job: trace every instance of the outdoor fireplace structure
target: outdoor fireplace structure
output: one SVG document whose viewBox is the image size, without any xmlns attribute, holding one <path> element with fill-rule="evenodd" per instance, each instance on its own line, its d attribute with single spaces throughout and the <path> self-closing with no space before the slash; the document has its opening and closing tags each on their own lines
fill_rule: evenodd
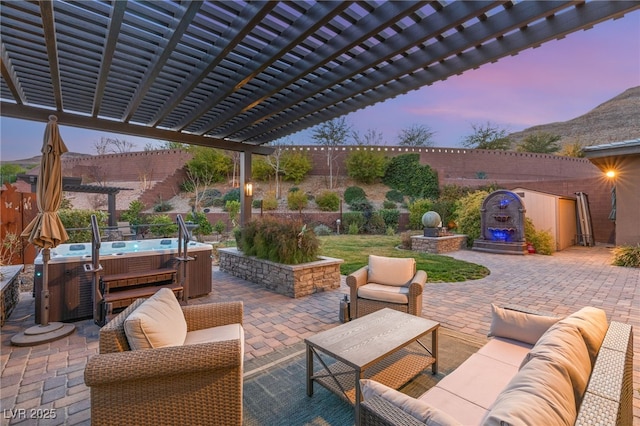
<svg viewBox="0 0 640 426">
<path fill-rule="evenodd" d="M 473 250 L 497 253 L 523 255 L 527 253 L 527 247 L 524 228 L 525 222 L 525 208 L 521 199 L 514 192 L 503 190 L 498 190 L 487 196 L 483 202 L 481 209 L 481 236 L 473 242 Z"/>
</svg>

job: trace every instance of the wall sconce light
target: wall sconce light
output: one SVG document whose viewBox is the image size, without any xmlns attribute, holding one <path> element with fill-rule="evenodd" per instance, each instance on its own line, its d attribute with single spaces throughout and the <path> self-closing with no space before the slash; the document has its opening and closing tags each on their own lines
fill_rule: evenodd
<svg viewBox="0 0 640 426">
<path fill-rule="evenodd" d="M 250 197 L 253 195 L 253 186 L 251 182 L 247 182 L 246 184 L 245 182 L 244 192 L 245 190 L 245 196 Z"/>
<path fill-rule="evenodd" d="M 606 172 L 606 176 L 609 178 L 614 178 L 616 174 L 617 173 L 613 170 L 610 170 Z"/>
</svg>

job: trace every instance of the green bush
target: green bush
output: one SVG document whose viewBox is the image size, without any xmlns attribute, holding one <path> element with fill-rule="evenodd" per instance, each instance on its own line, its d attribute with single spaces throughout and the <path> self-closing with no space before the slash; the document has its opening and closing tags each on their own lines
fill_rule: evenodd
<svg viewBox="0 0 640 426">
<path fill-rule="evenodd" d="M 387 227 L 392 227 L 393 229 L 397 229 L 399 222 L 400 212 L 396 209 L 382 209 L 377 212 L 383 218 L 384 222 Z"/>
<path fill-rule="evenodd" d="M 262 206 L 263 210 L 267 211 L 276 210 L 278 207 L 278 201 L 274 195 L 270 194 L 271 195 L 266 195 L 263 200 Z"/>
<path fill-rule="evenodd" d="M 91 215 L 95 215 L 100 228 L 106 227 L 108 223 L 108 213 L 103 211 L 72 209 L 60 209 L 58 213 L 62 223 L 67 231 L 69 238 L 65 243 L 73 243 L 90 242 L 92 239 L 92 233 L 90 227 L 91 219 Z M 85 229 L 69 230 L 73 228 L 83 228 Z"/>
<path fill-rule="evenodd" d="M 410 229 L 418 230 L 423 228 L 422 220 L 422 216 L 427 212 L 432 210 L 432 201 L 425 199 L 418 199 L 409 205 L 409 225 Z"/>
<path fill-rule="evenodd" d="M 229 218 L 233 225 L 235 227 L 237 223 L 236 222 L 241 209 L 241 204 L 239 201 L 231 200 L 227 201 L 224 208 L 228 213 Z"/>
<path fill-rule="evenodd" d="M 397 203 L 392 201 L 386 200 L 384 200 L 383 203 L 383 208 L 386 209 L 393 209 L 397 208 Z"/>
<path fill-rule="evenodd" d="M 201 206 L 206 207 L 212 207 L 215 201 L 221 199 L 222 195 L 220 191 L 214 188 L 210 188 L 205 190 L 200 199 Z"/>
<path fill-rule="evenodd" d="M 387 163 L 387 159 L 383 153 L 366 150 L 362 151 L 352 151 L 346 158 L 345 163 L 347 170 L 348 176 L 352 178 L 356 181 L 365 184 L 371 184 L 381 179 L 384 175 Z"/>
<path fill-rule="evenodd" d="M 372 212 L 374 208 L 372 202 L 364 198 L 358 198 L 360 199 L 355 199 L 350 202 L 349 206 L 352 211 L 358 211 L 363 212 L 366 216 Z"/>
<path fill-rule="evenodd" d="M 316 197 L 316 203 L 321 211 L 338 211 L 340 204 L 340 199 L 339 195 L 335 192 L 331 191 L 325 191 Z"/>
<path fill-rule="evenodd" d="M 253 220 L 248 223 L 240 230 L 237 242 L 239 248 L 247 255 L 269 260 L 274 262 L 288 264 L 298 264 L 316 260 L 319 252 L 319 241 L 314 232 L 297 220 L 286 220 L 268 217 Z"/>
<path fill-rule="evenodd" d="M 403 194 L 415 198 L 426 198 L 437 199 L 439 195 L 439 187 L 437 173 L 428 165 L 421 165 L 419 161 L 419 153 L 397 155 L 390 160 L 383 179 L 383 183 L 399 191 Z"/>
<path fill-rule="evenodd" d="M 138 200 L 134 200 L 129 204 L 129 208 L 121 213 L 120 220 L 129 222 L 132 225 L 136 225 L 145 223 L 145 216 L 142 212 L 146 209 L 145 208 L 144 204 Z"/>
<path fill-rule="evenodd" d="M 366 194 L 364 190 L 360 187 L 356 186 L 347 187 L 344 193 L 344 199 L 347 204 L 350 204 L 353 200 L 360 199 L 366 199 Z"/>
<path fill-rule="evenodd" d="M 197 236 L 202 235 L 209 235 L 213 233 L 213 228 L 206 216 L 203 212 L 191 212 L 187 214 L 185 220 L 192 222 L 198 225 L 194 230 L 193 228 L 192 234 Z"/>
<path fill-rule="evenodd" d="M 474 241 L 480 237 L 481 233 L 481 216 L 480 211 L 483 201 L 490 194 L 485 191 L 475 191 L 459 199 L 456 205 L 456 219 L 458 233 L 459 232 L 467 235 L 467 243 L 468 247 L 472 247 Z"/>
<path fill-rule="evenodd" d="M 287 202 L 288 208 L 291 210 L 295 210 L 300 212 L 307 207 L 308 203 L 308 198 L 305 192 L 298 191 L 288 193 Z"/>
<path fill-rule="evenodd" d="M 343 228 L 349 230 L 353 224 L 357 229 L 356 235 L 364 225 L 366 221 L 364 216 L 362 212 L 345 212 L 342 216 L 342 224 Z"/>
<path fill-rule="evenodd" d="M 287 181 L 292 181 L 296 184 L 302 182 L 307 174 L 313 167 L 310 157 L 305 152 L 293 151 L 284 151 L 282 158 L 282 168 L 284 171 L 283 179 Z"/>
<path fill-rule="evenodd" d="M 318 236 L 324 236 L 331 235 L 334 233 L 333 232 L 327 225 L 321 224 L 314 227 L 314 233 Z"/>
<path fill-rule="evenodd" d="M 615 248 L 613 252 L 614 259 L 612 264 L 616 266 L 633 267 L 640 268 L 640 244 L 634 246 L 620 246 Z"/>
<path fill-rule="evenodd" d="M 216 207 L 221 208 L 219 207 L 224 207 L 225 203 L 225 201 L 221 198 L 215 198 L 211 200 L 211 204 L 208 206 L 204 206 L 207 207 Z"/>
<path fill-rule="evenodd" d="M 154 205 L 153 210 L 154 211 L 159 213 L 163 212 L 167 212 L 173 210 L 173 206 L 170 202 L 159 199 L 159 201 Z"/>
<path fill-rule="evenodd" d="M 356 235 L 358 234 L 360 229 L 356 223 L 351 223 L 348 227 L 348 234 L 351 235 Z"/>
<path fill-rule="evenodd" d="M 150 231 L 154 236 L 159 237 L 170 237 L 176 234 L 178 230 L 178 227 L 168 215 L 154 214 L 149 217 L 148 221 L 150 225 Z"/>
<path fill-rule="evenodd" d="M 377 212 L 373 212 L 370 216 L 368 221 L 365 224 L 365 232 L 369 234 L 385 234 L 387 226 L 382 216 Z"/>
<path fill-rule="evenodd" d="M 395 189 L 392 189 L 385 194 L 385 198 L 390 201 L 398 203 L 402 203 L 404 200 L 404 195 L 399 191 Z"/>
<path fill-rule="evenodd" d="M 252 202 L 252 208 L 260 208 L 262 204 L 262 200 L 258 199 L 253 199 Z"/>
<path fill-rule="evenodd" d="M 240 190 L 239 188 L 235 188 L 230 190 L 223 196 L 223 200 L 225 205 L 230 201 L 236 201 L 240 202 Z"/>
<path fill-rule="evenodd" d="M 226 230 L 226 226 L 225 222 L 220 219 L 213 225 L 213 229 L 217 234 L 221 234 Z"/>
<path fill-rule="evenodd" d="M 541 230 L 536 230 L 531 218 L 525 217 L 525 238 L 526 242 L 532 244 L 538 254 L 546 255 L 550 255 L 553 253 L 555 246 L 555 242 L 553 237 L 549 231 Z"/>
</svg>

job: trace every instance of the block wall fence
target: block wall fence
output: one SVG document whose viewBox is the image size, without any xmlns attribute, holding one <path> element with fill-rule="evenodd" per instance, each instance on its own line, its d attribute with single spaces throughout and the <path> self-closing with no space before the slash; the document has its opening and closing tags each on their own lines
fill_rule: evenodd
<svg viewBox="0 0 640 426">
<path fill-rule="evenodd" d="M 328 176 L 327 153 L 331 152 L 334 163 L 334 175 L 346 176 L 345 160 L 352 151 L 369 150 L 391 156 L 412 153 L 419 154 L 420 164 L 427 164 L 437 171 L 441 185 L 448 184 L 475 187 L 496 183 L 506 188 L 520 187 L 559 195 L 574 196 L 575 192 L 586 192 L 589 197 L 596 242 L 614 242 L 614 225 L 608 218 L 611 206 L 610 183 L 603 179 L 601 171 L 587 159 L 543 154 L 455 148 L 383 146 L 366 147 L 353 145 L 328 148 L 314 145 L 290 145 L 285 150 L 304 152 L 311 158 L 313 166 L 310 175 Z M 188 152 L 180 150 L 159 150 L 155 151 L 134 152 L 68 159 L 62 158 L 64 176 L 83 177 L 83 182 L 88 183 L 97 175 L 106 182 L 139 181 L 143 175 L 149 180 L 159 181 L 155 187 L 143 195 L 146 203 L 159 198 L 168 199 L 174 196 L 180 181 L 184 178 L 183 165 L 192 157 Z M 317 221 L 324 223 L 336 223 L 332 215 Z M 225 216 L 210 212 L 212 223 Z M 307 219 L 321 219 L 310 214 Z M 402 217 L 401 226 L 408 221 Z"/>
</svg>

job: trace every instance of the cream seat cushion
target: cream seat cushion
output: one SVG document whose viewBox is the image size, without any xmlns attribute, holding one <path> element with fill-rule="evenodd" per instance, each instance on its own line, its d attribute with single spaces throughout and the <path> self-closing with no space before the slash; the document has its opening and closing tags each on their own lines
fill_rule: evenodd
<svg viewBox="0 0 640 426">
<path fill-rule="evenodd" d="M 162 288 L 133 311 L 124 322 L 125 333 L 130 346 L 133 350 L 159 348 L 170 346 L 179 346 L 184 344 L 187 334 L 187 324 L 180 305 L 173 292 L 167 288 Z"/>
<path fill-rule="evenodd" d="M 557 322 L 561 318 L 531 314 L 501 308 L 491 303 L 492 316 L 492 320 L 488 337 L 499 337 L 517 340 L 523 342 L 534 345 L 537 341 L 551 326 Z"/>
<path fill-rule="evenodd" d="M 358 297 L 360 298 L 400 304 L 408 304 L 408 299 L 409 287 L 402 287 L 369 283 L 358 288 Z"/>
<path fill-rule="evenodd" d="M 367 282 L 392 286 L 404 286 L 410 283 L 415 274 L 416 263 L 414 258 L 393 258 L 371 255 L 369 255 L 368 272 Z"/>
</svg>

